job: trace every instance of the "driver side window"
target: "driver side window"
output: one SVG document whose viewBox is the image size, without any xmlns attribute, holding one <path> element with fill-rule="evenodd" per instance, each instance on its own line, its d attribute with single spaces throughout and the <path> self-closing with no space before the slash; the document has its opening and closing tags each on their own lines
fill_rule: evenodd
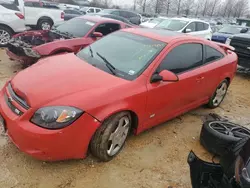
<svg viewBox="0 0 250 188">
<path fill-rule="evenodd" d="M 107 35 L 111 33 L 120 29 L 122 27 L 118 24 L 112 23 L 104 23 L 106 24 L 101 24 L 98 26 L 97 27 L 95 30 L 95 32 L 99 32 L 103 34 L 103 36 Z"/>
<path fill-rule="evenodd" d="M 184 31 L 186 32 L 188 28 L 189 30 L 190 28 L 190 32 L 195 32 L 196 28 L 196 26 L 195 22 L 190 23 L 187 27 L 186 27 Z"/>
<path fill-rule="evenodd" d="M 163 70 L 167 70 L 172 72 L 176 74 L 178 74 L 194 69 L 203 65 L 203 49 L 202 44 L 194 43 L 185 43 L 187 44 L 182 44 L 178 46 L 171 50 L 163 60 L 157 70 L 158 73 L 162 71 Z"/>
</svg>

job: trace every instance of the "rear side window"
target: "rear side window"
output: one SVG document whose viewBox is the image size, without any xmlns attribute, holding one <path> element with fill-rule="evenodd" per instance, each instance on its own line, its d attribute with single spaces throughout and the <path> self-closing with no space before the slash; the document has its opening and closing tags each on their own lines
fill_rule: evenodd
<svg viewBox="0 0 250 188">
<path fill-rule="evenodd" d="M 205 50 L 206 54 L 205 63 L 213 62 L 213 61 L 223 58 L 224 56 L 222 53 L 215 49 L 209 46 L 205 46 Z"/>
<path fill-rule="evenodd" d="M 101 9 L 95 9 L 97 14 L 99 11 L 100 13 Z"/>
<path fill-rule="evenodd" d="M 204 23 L 204 29 L 207 30 L 208 30 L 209 26 L 208 24 Z"/>
<path fill-rule="evenodd" d="M 18 7 L 14 4 L 10 4 L 5 3 L 1 4 L 0 5 L 6 8 L 7 9 L 16 11 L 20 11 Z"/>
<path fill-rule="evenodd" d="M 176 74 L 179 74 L 189 70 L 193 69 L 202 65 L 203 63 L 203 53 L 202 46 L 203 45 L 199 44 L 189 43 L 191 44 L 183 44 L 176 47 L 171 51 L 170 51 L 160 65 L 159 70 L 159 72 L 163 70 L 168 70 Z"/>
<path fill-rule="evenodd" d="M 201 31 L 206 30 L 204 28 L 204 24 L 201 22 L 196 22 L 196 31 Z"/>
</svg>

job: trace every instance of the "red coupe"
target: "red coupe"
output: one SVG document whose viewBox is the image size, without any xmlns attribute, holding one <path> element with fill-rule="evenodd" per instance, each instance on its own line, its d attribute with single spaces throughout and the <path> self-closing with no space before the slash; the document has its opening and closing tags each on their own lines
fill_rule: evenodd
<svg viewBox="0 0 250 188">
<path fill-rule="evenodd" d="M 118 31 L 103 38 L 83 49 L 77 54 L 71 53 L 45 58 L 32 66 L 20 72 L 12 79 L 6 83 L 0 94 L 0 106 L 1 122 L 14 144 L 22 151 L 36 158 L 43 160 L 59 160 L 85 158 L 88 150 L 102 161 L 109 161 L 121 151 L 130 132 L 137 134 L 141 132 L 204 104 L 211 108 L 218 107 L 224 99 L 229 85 L 234 77 L 237 66 L 237 55 L 231 51 L 229 46 L 169 31 L 136 28 Z"/>
<path fill-rule="evenodd" d="M 7 54 L 11 59 L 19 61 L 27 64 L 31 64 L 35 62 L 40 58 L 65 52 L 78 52 L 82 48 L 92 43 L 101 37 L 118 30 L 124 28 L 137 27 L 119 21 L 107 18 L 96 16 L 82 16 L 70 20 L 56 27 L 49 31 L 29 31 L 18 34 L 13 37 L 9 42 L 7 50 L 6 49 Z"/>
</svg>

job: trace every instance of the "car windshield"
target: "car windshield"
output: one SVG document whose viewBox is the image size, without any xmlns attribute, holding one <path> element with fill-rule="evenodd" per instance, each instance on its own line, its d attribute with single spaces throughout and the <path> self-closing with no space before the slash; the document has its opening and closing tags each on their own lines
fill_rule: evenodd
<svg viewBox="0 0 250 188">
<path fill-rule="evenodd" d="M 168 19 L 170 20 L 165 20 L 160 23 L 156 26 L 156 28 L 160 28 L 169 30 L 174 31 L 178 31 L 185 27 L 188 23 L 188 21 L 178 20 L 172 19 Z"/>
<path fill-rule="evenodd" d="M 82 59 L 96 67 L 109 73 L 115 74 L 117 76 L 128 80 L 132 80 L 139 76 L 154 59 L 161 51 L 166 45 L 166 43 L 160 41 L 145 37 L 121 31 L 109 35 L 103 38 L 80 51 L 77 56 Z"/>
<path fill-rule="evenodd" d="M 156 19 L 149 20 L 148 23 L 158 24 L 163 21 L 167 19 L 159 18 L 154 18 Z"/>
<path fill-rule="evenodd" d="M 83 11 L 87 11 L 89 7 L 84 7 L 79 10 Z"/>
<path fill-rule="evenodd" d="M 93 27 L 96 23 L 92 21 L 90 21 L 80 18 L 74 18 L 56 27 L 56 30 L 63 33 L 67 33 L 74 36 L 75 37 L 82 37 L 86 35 Z"/>
<path fill-rule="evenodd" d="M 243 28 L 241 27 L 230 26 L 226 26 L 224 27 L 218 31 L 219 33 L 234 34 L 239 34 L 240 32 Z"/>
</svg>

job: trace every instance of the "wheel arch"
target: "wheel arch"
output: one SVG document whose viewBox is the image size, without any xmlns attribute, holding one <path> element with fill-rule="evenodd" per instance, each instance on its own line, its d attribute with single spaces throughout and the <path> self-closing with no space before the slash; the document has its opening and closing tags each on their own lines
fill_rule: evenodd
<svg viewBox="0 0 250 188">
<path fill-rule="evenodd" d="M 15 32 L 11 27 L 5 24 L 1 23 L 0 22 L 0 26 L 6 27 L 6 28 L 10 29 L 13 33 L 14 35 Z"/>
<path fill-rule="evenodd" d="M 54 25 L 54 22 L 52 18 L 47 16 L 43 16 L 39 18 L 37 22 L 37 26 L 41 20 L 49 20 L 53 23 L 51 24 Z"/>
<path fill-rule="evenodd" d="M 60 53 L 67 52 L 68 53 L 73 52 L 73 50 L 69 48 L 59 48 L 57 49 L 56 49 L 50 52 L 49 55 L 55 55 Z"/>
</svg>

